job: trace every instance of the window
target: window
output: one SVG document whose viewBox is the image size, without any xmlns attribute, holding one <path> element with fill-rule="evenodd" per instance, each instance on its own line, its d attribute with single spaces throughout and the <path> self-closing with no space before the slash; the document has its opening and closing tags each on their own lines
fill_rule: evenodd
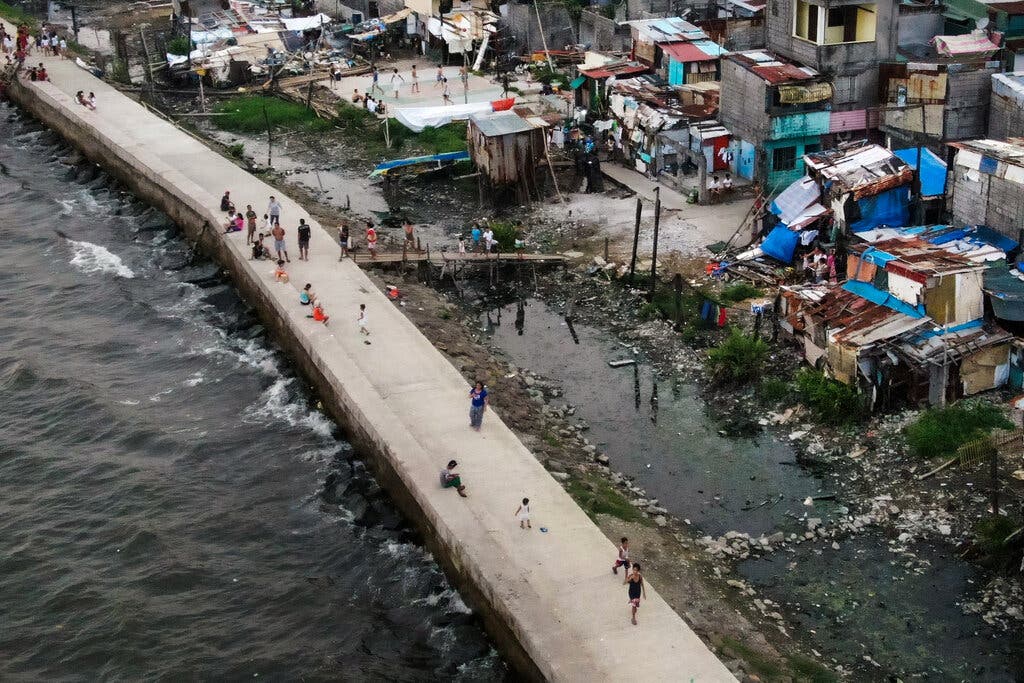
<svg viewBox="0 0 1024 683">
<path fill-rule="evenodd" d="M 803 0 L 797 0 L 795 6 L 795 20 L 794 35 L 816 43 L 818 42 L 819 13 L 820 8 Z"/>
<path fill-rule="evenodd" d="M 805 0 L 796 0 L 794 7 L 794 22 L 793 35 L 820 45 L 829 45 L 856 42 L 869 42 L 875 40 L 876 24 L 876 4 L 847 5 L 829 8 L 820 7 Z"/>
<path fill-rule="evenodd" d="M 820 143 L 813 143 L 804 145 L 804 154 L 812 154 L 820 151 L 821 147 Z"/>
<path fill-rule="evenodd" d="M 793 146 L 776 148 L 773 150 L 772 163 L 772 170 L 777 171 L 790 171 L 795 169 L 796 163 L 796 148 Z"/>
</svg>

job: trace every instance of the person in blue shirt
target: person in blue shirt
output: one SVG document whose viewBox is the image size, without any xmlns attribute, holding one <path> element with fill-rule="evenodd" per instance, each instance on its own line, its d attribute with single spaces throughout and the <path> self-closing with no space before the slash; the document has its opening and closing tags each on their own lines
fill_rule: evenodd
<svg viewBox="0 0 1024 683">
<path fill-rule="evenodd" d="M 475 385 L 469 394 L 471 399 L 470 418 L 470 426 L 475 430 L 479 431 L 481 427 L 483 414 L 485 409 L 489 402 L 488 393 L 482 382 L 477 381 Z"/>
<path fill-rule="evenodd" d="M 474 223 L 471 233 L 471 237 L 473 245 L 473 251 L 477 252 L 479 249 L 482 232 L 479 223 Z"/>
</svg>

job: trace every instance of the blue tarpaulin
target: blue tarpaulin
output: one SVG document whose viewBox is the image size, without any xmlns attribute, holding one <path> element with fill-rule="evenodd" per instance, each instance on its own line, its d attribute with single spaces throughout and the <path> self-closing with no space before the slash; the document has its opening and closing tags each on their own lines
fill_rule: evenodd
<svg viewBox="0 0 1024 683">
<path fill-rule="evenodd" d="M 377 165 L 376 169 L 371 173 L 371 177 L 380 175 L 390 170 L 406 166 L 431 163 L 454 162 L 466 160 L 470 158 L 468 151 L 453 152 L 388 161 Z"/>
<path fill-rule="evenodd" d="M 935 154 L 926 148 L 921 148 L 921 168 L 920 172 L 921 194 L 925 197 L 940 196 L 944 194 L 947 168 L 945 163 Z M 913 168 L 916 168 L 917 162 L 918 148 L 908 148 L 900 150 L 895 150 L 894 154 Z"/>
<path fill-rule="evenodd" d="M 878 289 L 869 283 L 853 280 L 847 280 L 842 286 L 844 290 L 848 291 L 875 304 L 881 305 L 913 318 L 921 318 L 925 316 L 925 310 L 923 305 L 915 307 L 897 298 L 888 292 Z"/>
<path fill-rule="evenodd" d="M 900 227 L 906 225 L 909 219 L 909 186 L 900 186 L 871 197 L 866 197 L 857 201 L 861 217 L 854 221 L 849 221 L 849 227 L 854 232 L 860 232 L 882 226 Z"/>
<path fill-rule="evenodd" d="M 792 231 L 785 227 L 776 226 L 762 242 L 761 247 L 764 254 L 787 264 L 791 263 L 796 247 L 799 242 L 799 233 Z"/>
<path fill-rule="evenodd" d="M 884 268 L 886 263 L 896 259 L 895 256 L 887 252 L 869 246 L 860 256 L 861 259 L 869 263 L 871 263 L 879 267 Z"/>
</svg>

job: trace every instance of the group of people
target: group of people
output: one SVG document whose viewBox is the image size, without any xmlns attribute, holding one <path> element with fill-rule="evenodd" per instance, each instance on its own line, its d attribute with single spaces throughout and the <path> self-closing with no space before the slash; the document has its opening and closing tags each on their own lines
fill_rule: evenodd
<svg viewBox="0 0 1024 683">
<path fill-rule="evenodd" d="M 806 281 L 816 283 L 830 282 L 834 283 L 838 281 L 836 249 L 826 251 L 818 246 L 806 252 L 802 258 L 802 269 Z"/>
<path fill-rule="evenodd" d="M 717 174 L 713 174 L 711 183 L 708 187 L 709 197 L 712 203 L 719 200 L 725 195 L 732 191 L 733 187 L 733 180 L 730 173 L 726 172 L 723 179 L 720 180 Z"/>
<path fill-rule="evenodd" d="M 15 35 L 9 34 L 3 25 L 0 25 L 0 53 L 8 55 L 8 62 L 15 61 L 20 65 L 24 63 L 25 58 L 31 54 L 33 47 L 43 54 L 50 54 L 65 59 L 68 55 L 68 45 L 66 39 L 60 36 L 56 30 L 46 29 L 37 34 L 33 37 L 28 25 L 21 25 L 17 27 Z"/>
<path fill-rule="evenodd" d="M 358 89 L 353 89 L 352 103 L 362 103 L 364 107 L 373 113 L 383 114 L 385 105 L 382 101 L 373 98 L 375 91 L 381 97 L 385 97 L 387 92 L 381 82 L 382 75 L 379 69 L 374 68 L 371 74 L 371 83 L 365 94 L 360 94 Z M 444 73 L 443 65 L 438 65 L 433 88 L 441 90 L 442 103 L 448 105 L 454 104 L 448 80 Z M 389 88 L 392 97 L 397 100 L 400 94 L 401 87 L 407 83 L 406 79 L 397 68 L 393 68 L 388 76 Z M 409 81 L 411 94 L 417 94 L 421 93 L 419 76 L 416 64 L 411 67 Z M 467 66 L 461 66 L 459 70 L 459 77 L 464 89 L 468 91 L 469 87 L 469 72 Z"/>
</svg>

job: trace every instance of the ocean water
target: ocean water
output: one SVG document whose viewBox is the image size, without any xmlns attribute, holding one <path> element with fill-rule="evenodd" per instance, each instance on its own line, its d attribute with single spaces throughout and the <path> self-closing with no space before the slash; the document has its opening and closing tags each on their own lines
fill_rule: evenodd
<svg viewBox="0 0 1024 683">
<path fill-rule="evenodd" d="M 80 162 L 58 137 L 5 105 L 0 107 L 0 234 L 4 248 L 0 278 L 0 567 L 0 680 L 430 680 L 501 681 L 510 676 L 478 624 L 332 423 L 214 264 L 194 254 L 166 216 L 134 198 L 95 166 Z"/>
</svg>

